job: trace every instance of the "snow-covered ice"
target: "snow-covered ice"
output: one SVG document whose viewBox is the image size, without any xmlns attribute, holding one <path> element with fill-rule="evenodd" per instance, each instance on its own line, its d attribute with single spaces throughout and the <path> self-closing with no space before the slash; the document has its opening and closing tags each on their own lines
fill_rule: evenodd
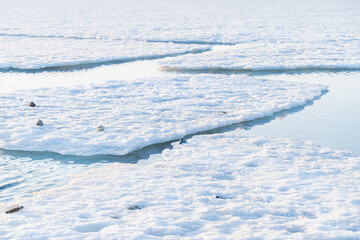
<svg viewBox="0 0 360 240">
<path fill-rule="evenodd" d="M 75 68 L 80 65 L 87 64 L 97 64 L 108 63 L 112 61 L 117 63 L 122 62 L 170 56 L 187 53 L 209 50 L 209 47 L 196 45 L 183 45 L 171 43 L 157 43 L 142 41 L 119 41 L 92 39 L 83 39 L 35 38 L 0 36 L 0 57 L 0 69 L 35 69 L 55 67 L 71 67 Z"/>
<path fill-rule="evenodd" d="M 350 39 L 360 39 L 360 30 L 358 22 L 360 22 L 360 2 L 356 0 L 340 1 L 319 0 L 315 1 L 301 0 L 296 1 L 280 0 L 269 1 L 259 0 L 249 0 L 239 1 L 233 0 L 223 1 L 219 0 L 201 1 L 184 0 L 180 1 L 168 0 L 145 1 L 137 0 L 121 0 L 94 1 L 80 0 L 75 2 L 70 0 L 56 1 L 32 0 L 33 1 L 15 0 L 9 2 L 4 0 L 0 4 L 0 9 L 5 9 L 0 16 L 0 34 L 10 36 L 62 38 L 77 38 L 151 40 L 169 41 L 234 43 L 273 40 L 281 40 L 290 42 L 311 40 L 319 42 L 331 40 L 338 42 L 346 41 Z M 346 49 L 350 51 L 354 49 Z"/>
<path fill-rule="evenodd" d="M 269 115 L 279 111 L 303 105 L 321 95 L 327 87 L 319 85 L 248 78 L 243 76 L 221 75 L 184 75 L 177 72 L 164 72 L 164 77 L 150 77 L 145 73 L 128 78 L 125 70 L 120 76 L 114 69 L 119 66 L 108 66 L 82 74 L 79 69 L 136 60 L 165 58 L 157 61 L 163 68 L 201 71 L 214 70 L 233 70 L 238 71 L 277 70 L 360 69 L 360 1 L 257 0 L 229 1 L 158 0 L 154 1 L 126 0 L 87 1 L 12 0 L 0 2 L 0 83 L 0 149 L 56 152 L 61 154 L 82 155 L 110 154 L 122 155 L 152 144 L 175 140 L 187 135 Z M 94 169 L 76 176 L 66 186 L 38 193 L 33 198 L 17 198 L 15 202 L 25 207 L 21 211 L 9 215 L 0 213 L 0 239 L 240 239 L 360 239 L 360 194 L 358 190 L 360 159 L 350 153 L 326 149 L 307 141 L 245 136 L 238 131 L 228 133 L 194 137 L 163 152 L 162 158 L 154 163 L 152 157 L 144 165 L 114 164 L 105 169 Z M 36 166 L 29 160 L 29 165 L 2 176 L 5 182 L 11 174 L 24 178 Z M 48 175 L 65 174 L 50 165 Z M 62 72 L 54 74 L 46 70 L 75 70 L 76 74 Z M 34 109 L 27 106 L 31 100 L 38 104 Z M 31 153 L 23 152 L 8 158 L 20 157 Z M 39 118 L 45 123 L 42 127 L 35 126 Z M 7 210 L 7 204 L 0 204 L 0 210 Z M 99 125 L 105 126 L 101 133 L 96 130 Z M 39 152 L 47 156 L 59 156 L 46 152 Z"/>
<path fill-rule="evenodd" d="M 10 215 L 0 214 L 0 235 L 5 239 L 119 239 L 231 239 L 358 239 L 360 228 L 360 194 L 358 190 L 360 159 L 347 152 L 336 151 L 322 148 L 313 142 L 284 139 L 271 139 L 262 137 L 242 136 L 238 130 L 230 133 L 198 136 L 188 139 L 186 144 L 173 143 L 174 149 L 162 152 L 163 159 L 150 165 L 114 164 L 105 169 L 95 169 L 74 177 L 68 184 L 60 188 L 41 192 L 30 198 L 17 199 L 16 202 L 25 208 L 19 212 Z M 135 205 L 142 209 L 127 210 Z"/>
<path fill-rule="evenodd" d="M 211 67 L 240 68 L 254 69 L 259 68 L 330 67 L 359 68 L 359 50 L 360 28 L 359 1 L 349 0 L 346 5 L 342 2 L 321 0 L 310 2 L 306 0 L 293 1 L 279 0 L 271 2 L 258 0 L 252 1 L 193 1 L 189 0 L 179 1 L 143 1 L 131 0 L 118 1 L 110 0 L 106 3 L 95 1 L 45 1 L 41 0 L 29 1 L 14 0 L 10 2 L 0 2 L 0 9 L 7 9 L 0 16 L 0 53 L 5 57 L 0 59 L 0 68 L 18 67 L 23 68 L 42 67 L 56 63 L 106 61 L 119 58 L 151 54 L 162 54 L 168 50 L 173 52 L 194 44 L 238 44 L 237 46 L 223 51 L 216 51 L 203 57 L 188 57 L 163 63 L 164 66 L 183 68 L 194 67 L 198 68 Z M 165 43 L 171 41 L 184 44 L 173 45 Z M 132 47 L 139 44 L 139 50 Z M 203 61 L 208 57 L 210 61 Z"/>
<path fill-rule="evenodd" d="M 168 78 L 141 79 L 134 81 L 115 81 L 103 84 L 66 88 L 52 88 L 18 91 L 1 95 L 0 100 L 0 147 L 7 149 L 33 151 L 50 151 L 63 154 L 84 155 L 109 154 L 122 155 L 152 144 L 178 139 L 186 135 L 258 118 L 271 115 L 279 111 L 302 105 L 320 95 L 327 86 L 269 80 L 259 80 L 247 77 L 229 76 L 197 75 Z M 101 132 L 95 131 L 99 125 L 104 125 L 105 131 Z M 34 109 L 26 105 L 33 100 L 37 105 Z M 35 125 L 39 118 L 45 124 L 41 127 Z"/>
<path fill-rule="evenodd" d="M 314 41 L 306 42 L 293 42 L 293 43 L 278 41 L 263 43 L 256 42 L 252 43 L 237 44 L 236 46 L 218 47 L 212 51 L 196 55 L 192 54 L 173 58 L 169 58 L 159 61 L 161 66 L 165 69 L 194 70 L 236 70 L 240 71 L 253 70 L 288 70 L 294 69 L 301 70 L 334 69 L 360 69 L 360 41 L 356 40 L 339 43 L 331 40 L 327 42 L 319 42 Z"/>
</svg>

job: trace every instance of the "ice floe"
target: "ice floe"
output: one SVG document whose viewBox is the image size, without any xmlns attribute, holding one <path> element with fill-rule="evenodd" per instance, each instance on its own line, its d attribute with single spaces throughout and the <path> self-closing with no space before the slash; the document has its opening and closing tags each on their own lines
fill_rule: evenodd
<svg viewBox="0 0 360 240">
<path fill-rule="evenodd" d="M 192 54 L 175 58 L 168 58 L 160 61 L 161 66 L 165 69 L 210 71 L 208 70 L 223 71 L 229 70 L 242 71 L 271 70 L 321 70 L 344 69 L 360 69 L 360 41 L 354 40 L 340 43 L 336 42 L 295 42 L 291 43 L 278 41 L 265 43 L 261 42 L 238 44 L 235 46 L 223 47 L 218 47 L 212 51 L 196 55 Z"/>
<path fill-rule="evenodd" d="M 360 194 L 358 190 L 360 159 L 350 153 L 322 148 L 313 142 L 284 139 L 271 139 L 263 137 L 244 136 L 238 131 L 229 133 L 201 136 L 195 136 L 183 144 L 174 143 L 174 149 L 162 152 L 163 159 L 150 165 L 114 164 L 105 169 L 95 169 L 76 176 L 66 185 L 60 188 L 41 192 L 30 198 L 17 199 L 16 203 L 25 207 L 18 212 L 10 214 L 0 214 L 0 236 L 9 239 L 39 239 L 43 238 L 64 239 L 111 239 L 115 238 L 130 239 L 326 239 L 357 239 L 360 231 Z"/>
<path fill-rule="evenodd" d="M 121 155 L 152 144 L 178 139 L 186 135 L 228 125 L 271 115 L 276 112 L 305 104 L 321 94 L 328 87 L 321 85 L 317 85 L 269 80 L 260 80 L 247 77 L 229 76 L 198 75 L 196 76 L 182 76 L 170 78 L 154 78 L 129 81 L 117 81 L 96 85 L 92 85 L 68 88 L 49 88 L 11 92 L 0 95 L 0 147 L 7 149 L 33 151 L 50 151 L 63 154 L 86 155 L 106 154 Z M 30 101 L 36 102 L 36 107 L 27 106 Z M 98 132 L 96 128 L 100 125 L 104 127 L 104 131 Z M 43 123 L 42 127 L 35 125 L 40 118 Z"/>
<path fill-rule="evenodd" d="M 84 63 L 99 61 L 107 61 L 143 55 L 165 54 L 165 46 L 171 53 L 185 47 L 165 45 L 173 42 L 177 45 L 188 45 L 205 44 L 215 45 L 240 44 L 232 50 L 223 52 L 217 51 L 202 58 L 181 58 L 177 61 L 163 62 L 166 67 L 191 68 L 219 67 L 255 69 L 259 68 L 330 67 L 359 68 L 359 50 L 360 27 L 359 2 L 353 0 L 348 4 L 321 0 L 310 3 L 304 0 L 293 2 L 279 0 L 275 2 L 251 1 L 244 3 L 240 1 L 215 1 L 211 2 L 186 0 L 181 2 L 157 1 L 156 3 L 139 1 L 117 1 L 111 0 L 106 4 L 99 2 L 80 1 L 46 2 L 38 0 L 24 3 L 23 1 L 15 0 L 10 3 L 2 2 L 0 8 L 7 9 L 0 17 L 0 44 L 6 47 L 0 48 L 0 54 L 7 60 L 0 61 L 0 68 L 31 68 L 46 67 L 46 61 L 50 64 L 75 62 Z M 133 41 L 138 41 L 139 49 L 129 47 Z M 203 61 L 206 57 L 210 57 L 210 62 Z M 31 48 L 34 58 L 28 53 Z M 124 42 L 130 42 L 125 48 Z M 22 17 L 18 17 L 20 12 Z M 161 45 L 151 45 L 156 43 Z"/>
<path fill-rule="evenodd" d="M 0 36 L 0 45 L 3 46 L 0 51 L 0 69 L 10 69 L 14 70 L 27 69 L 44 69 L 58 68 L 56 70 L 77 68 L 112 63 L 119 63 L 137 60 L 153 59 L 180 54 L 209 50 L 210 47 L 195 45 L 182 45 L 171 43 L 136 41 L 119 41 L 92 39 L 67 39 L 51 38 L 35 38 Z"/>
</svg>

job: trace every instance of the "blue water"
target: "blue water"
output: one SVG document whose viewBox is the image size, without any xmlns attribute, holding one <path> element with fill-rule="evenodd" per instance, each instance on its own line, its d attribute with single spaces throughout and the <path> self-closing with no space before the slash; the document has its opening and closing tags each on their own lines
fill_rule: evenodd
<svg viewBox="0 0 360 240">
<path fill-rule="evenodd" d="M 5 202 L 10 201 L 16 197 L 26 197 L 31 196 L 33 192 L 39 191 L 61 186 L 67 183 L 70 179 L 71 175 L 83 172 L 90 169 L 104 167 L 112 163 L 119 163 L 136 164 L 143 165 L 147 163 L 141 160 L 153 159 L 162 152 L 163 149 L 172 147 L 168 141 L 167 143 L 155 144 L 123 156 L 102 155 L 86 157 L 67 155 L 62 155 L 50 152 L 39 152 L 17 151 L 0 149 L 0 202 Z"/>
<path fill-rule="evenodd" d="M 276 137 L 295 138 L 305 140 L 311 140 L 320 143 L 322 146 L 340 150 L 348 150 L 360 155 L 360 126 L 359 122 L 360 116 L 360 72 L 342 72 L 340 73 L 319 73 L 274 75 L 266 76 L 267 78 L 301 82 L 318 83 L 329 85 L 329 92 L 323 96 L 311 106 L 307 107 L 302 111 L 289 115 L 284 118 L 280 118 L 267 124 L 254 127 L 249 133 L 263 136 Z"/>
</svg>

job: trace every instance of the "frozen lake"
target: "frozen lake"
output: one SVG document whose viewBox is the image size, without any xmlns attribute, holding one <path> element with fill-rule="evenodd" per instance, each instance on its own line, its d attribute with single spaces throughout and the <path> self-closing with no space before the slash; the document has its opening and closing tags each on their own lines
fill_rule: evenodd
<svg viewBox="0 0 360 240">
<path fill-rule="evenodd" d="M 341 150 L 347 150 L 360 155 L 360 150 L 358 146 L 360 128 L 357 121 L 360 114 L 359 106 L 360 100 L 357 95 L 360 89 L 360 73 L 356 71 L 350 72 L 322 72 L 263 74 L 257 75 L 253 77 L 289 81 L 325 84 L 329 86 L 329 91 L 314 101 L 308 102 L 305 106 L 295 107 L 267 117 L 197 133 L 198 134 L 209 134 L 232 131 L 236 129 L 244 129 L 240 131 L 245 135 L 252 135 L 285 138 L 291 138 L 316 141 L 325 147 Z M 1 170 L 3 171 L 0 189 L 1 193 L 0 197 L 2 201 L 9 201 L 18 196 L 30 196 L 33 192 L 60 186 L 68 182 L 70 175 L 80 173 L 89 169 L 107 166 L 110 163 L 119 162 L 135 164 L 140 160 L 145 160 L 154 155 L 155 159 L 162 156 L 156 157 L 164 148 L 170 148 L 170 142 L 156 144 L 123 156 L 103 156 L 83 157 L 46 152 L 36 152 L 9 150 L 1 149 Z M 28 89 L 35 89 L 43 87 L 73 86 L 75 84 L 82 84 L 82 81 L 93 82 L 104 82 L 118 78 L 136 79 L 144 77 L 173 77 L 183 74 L 175 72 L 160 71 L 155 60 L 150 60 L 102 67 L 82 71 L 60 72 L 46 72 L 34 74 L 22 73 L 0 73 L 2 78 L 1 85 L 1 91 L 7 92 L 7 88 Z M 24 81 L 30 81 L 32 85 L 23 85 Z M 218 76 L 229 76 L 219 74 Z"/>
<path fill-rule="evenodd" d="M 360 2 L 355 0 L 341 1 L 232 0 L 190 1 L 136 1 L 131 0 L 77 1 L 14 0 L 0 2 L 0 211 L 6 210 L 10 205 L 17 204 L 25 206 L 19 213 L 0 215 L 0 239 L 116 239 L 121 235 L 125 239 L 236 239 L 240 236 L 247 239 L 358 239 L 360 196 L 355 184 L 359 182 L 360 100 Z M 27 106 L 33 100 L 37 106 Z"/>
</svg>

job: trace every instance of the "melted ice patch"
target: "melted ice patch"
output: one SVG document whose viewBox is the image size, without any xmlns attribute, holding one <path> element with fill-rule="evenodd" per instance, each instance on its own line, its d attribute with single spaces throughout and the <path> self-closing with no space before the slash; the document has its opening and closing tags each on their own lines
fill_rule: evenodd
<svg viewBox="0 0 360 240">
<path fill-rule="evenodd" d="M 321 94 L 326 86 L 297 83 L 293 83 L 245 78 L 222 76 L 200 75 L 195 77 L 188 76 L 165 78 L 144 79 L 133 81 L 122 81 L 112 82 L 102 85 L 91 85 L 87 87 L 58 88 L 18 91 L 0 96 L 0 148 L 33 151 L 50 151 L 63 154 L 84 155 L 109 154 L 122 155 L 152 144 L 178 139 L 186 135 L 228 125 L 271 115 L 276 112 L 301 105 Z M 34 101 L 37 105 L 34 109 L 27 106 L 29 101 Z M 38 118 L 42 120 L 44 125 L 40 127 L 36 125 Z M 104 126 L 104 131 L 97 132 L 98 125 Z"/>
<path fill-rule="evenodd" d="M 194 137 L 181 145 L 175 143 L 173 150 L 165 150 L 162 155 L 165 160 L 141 167 L 127 164 L 115 164 L 105 169 L 95 169 L 74 177 L 69 184 L 57 189 L 41 192 L 29 199 L 18 199 L 17 203 L 25 206 L 22 211 L 11 216 L 0 214 L 0 227 L 2 235 L 9 238 L 38 239 L 42 237 L 75 238 L 98 238 L 107 239 L 120 234 L 124 238 L 154 239 L 158 237 L 189 239 L 226 238 L 230 239 L 243 238 L 264 238 L 268 239 L 299 238 L 309 239 L 316 238 L 325 239 L 330 236 L 337 239 L 348 238 L 357 238 L 360 227 L 357 223 L 359 219 L 359 203 L 360 195 L 358 190 L 360 159 L 347 152 L 336 151 L 322 148 L 313 142 L 284 139 L 272 139 L 261 137 L 246 137 L 235 131 L 230 133 Z M 128 211 L 128 207 L 136 205 L 141 209 Z M 248 167 L 249 161 L 257 164 Z"/>
</svg>

